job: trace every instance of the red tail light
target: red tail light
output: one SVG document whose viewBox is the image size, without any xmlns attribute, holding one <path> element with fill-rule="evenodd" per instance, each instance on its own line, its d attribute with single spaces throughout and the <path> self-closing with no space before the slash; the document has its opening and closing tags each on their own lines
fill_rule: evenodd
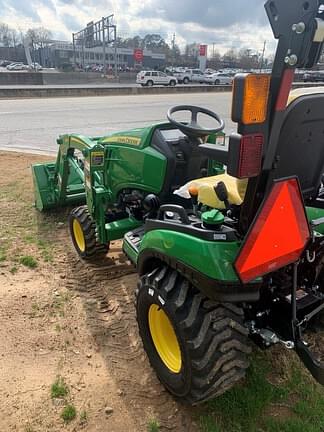
<svg viewBox="0 0 324 432">
<path fill-rule="evenodd" d="M 296 261 L 299 259 L 310 238 L 310 231 L 301 194 L 297 178 L 286 180 L 276 181 L 269 195 L 263 204 L 251 228 L 235 262 L 234 266 L 242 282 L 247 283 L 256 278 L 268 273 L 275 271 Z"/>
<path fill-rule="evenodd" d="M 239 178 L 248 178 L 257 176 L 261 170 L 262 159 L 263 145 L 264 140 L 263 135 L 248 135 L 242 137 L 241 144 L 240 154 L 239 169 Z"/>
<path fill-rule="evenodd" d="M 230 157 L 228 165 L 228 173 L 233 176 L 239 179 L 256 177 L 260 174 L 262 166 L 263 149 L 264 139 L 263 134 L 254 134 L 242 136 L 238 134 L 232 134 L 230 137 Z"/>
</svg>

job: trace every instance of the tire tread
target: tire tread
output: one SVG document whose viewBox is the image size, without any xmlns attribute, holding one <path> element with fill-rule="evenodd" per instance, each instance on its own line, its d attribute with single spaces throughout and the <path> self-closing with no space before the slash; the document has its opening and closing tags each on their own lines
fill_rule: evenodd
<svg viewBox="0 0 324 432">
<path fill-rule="evenodd" d="M 191 404 L 197 404 L 218 396 L 222 394 L 228 390 L 244 377 L 249 364 L 247 357 L 251 350 L 247 337 L 248 331 L 243 324 L 244 314 L 242 309 L 236 305 L 227 303 L 218 303 L 204 297 L 200 291 L 189 283 L 186 279 L 173 269 L 164 265 L 141 278 L 138 292 L 152 285 L 164 299 L 170 303 L 175 321 L 185 336 L 185 343 L 189 353 L 190 365 L 192 372 L 188 393 L 180 398 Z"/>
</svg>

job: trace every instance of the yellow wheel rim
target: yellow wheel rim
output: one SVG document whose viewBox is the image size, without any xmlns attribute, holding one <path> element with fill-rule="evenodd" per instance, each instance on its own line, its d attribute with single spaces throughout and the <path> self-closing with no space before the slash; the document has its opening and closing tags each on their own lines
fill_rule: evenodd
<svg viewBox="0 0 324 432">
<path fill-rule="evenodd" d="M 75 241 L 77 245 L 81 252 L 84 252 L 85 250 L 85 240 L 82 228 L 80 222 L 76 219 L 74 219 L 73 222 L 73 233 Z"/>
<path fill-rule="evenodd" d="M 182 365 L 181 350 L 173 327 L 166 313 L 157 305 L 155 304 L 150 306 L 149 313 L 149 327 L 152 339 L 157 352 L 163 362 L 172 373 L 179 373 Z"/>
</svg>

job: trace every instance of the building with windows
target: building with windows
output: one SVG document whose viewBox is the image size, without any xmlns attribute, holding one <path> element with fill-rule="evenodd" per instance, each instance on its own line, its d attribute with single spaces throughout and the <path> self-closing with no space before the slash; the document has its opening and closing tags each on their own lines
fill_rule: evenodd
<svg viewBox="0 0 324 432">
<path fill-rule="evenodd" d="M 87 65 L 100 65 L 104 64 L 103 46 L 88 48 L 76 45 L 75 52 L 74 52 L 72 43 L 61 41 L 54 41 L 46 47 L 38 49 L 34 54 L 34 61 L 38 62 L 44 67 L 50 67 L 63 68 L 74 63 L 83 68 Z M 116 61 L 118 69 L 134 68 L 137 66 L 134 54 L 134 49 L 124 48 L 106 47 L 105 52 L 107 68 L 114 69 Z M 165 66 L 166 58 L 165 54 L 157 53 L 144 49 L 142 63 L 138 66 L 143 68 L 158 69 Z"/>
</svg>

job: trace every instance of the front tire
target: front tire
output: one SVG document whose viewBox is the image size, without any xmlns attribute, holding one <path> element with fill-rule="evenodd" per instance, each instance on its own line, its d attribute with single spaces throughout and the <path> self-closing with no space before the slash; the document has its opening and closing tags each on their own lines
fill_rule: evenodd
<svg viewBox="0 0 324 432">
<path fill-rule="evenodd" d="M 220 80 L 217 79 L 217 81 L 216 79 L 214 84 L 216 85 L 220 85 Z"/>
<path fill-rule="evenodd" d="M 97 242 L 96 226 L 94 221 L 88 210 L 87 206 L 81 206 L 72 210 L 69 217 L 69 228 L 72 241 L 75 248 L 81 258 L 85 260 L 93 260 L 99 257 L 106 255 L 109 249 L 109 244 L 101 244 Z"/>
<path fill-rule="evenodd" d="M 189 83 L 189 79 L 187 77 L 183 79 L 183 84 L 188 84 Z"/>
<path fill-rule="evenodd" d="M 244 377 L 249 364 L 246 356 L 251 351 L 247 339 L 248 331 L 243 325 L 243 310 L 232 304 L 223 304 L 210 301 L 177 272 L 166 266 L 162 266 L 141 278 L 137 292 L 137 300 L 136 304 L 138 325 L 143 344 L 151 365 L 164 385 L 173 395 L 190 404 L 197 404 L 222 394 Z"/>
<path fill-rule="evenodd" d="M 177 86 L 176 85 L 176 81 L 172 80 L 171 80 L 169 84 L 171 87 Z"/>
</svg>

